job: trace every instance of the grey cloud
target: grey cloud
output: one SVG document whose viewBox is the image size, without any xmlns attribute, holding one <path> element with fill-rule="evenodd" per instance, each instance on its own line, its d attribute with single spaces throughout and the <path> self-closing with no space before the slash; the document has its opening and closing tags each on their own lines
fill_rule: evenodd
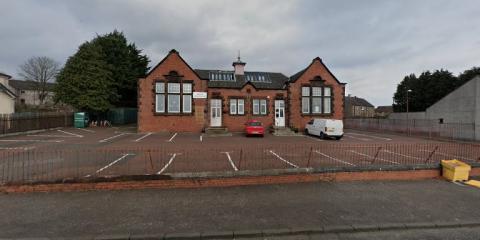
<svg viewBox="0 0 480 240">
<path fill-rule="evenodd" d="M 320 56 L 341 81 L 347 82 L 347 92 L 366 98 L 376 105 L 390 104 L 397 84 L 407 74 L 430 69 L 445 68 L 457 73 L 478 64 L 480 16 L 476 13 L 480 6 L 478 1 L 433 0 L 415 1 L 372 0 L 368 1 L 316 1 L 312 0 L 224 1 L 217 0 L 199 1 L 115 1 L 111 0 L 69 1 L 52 0 L 40 1 L 0 1 L 0 9 L 9 9 L 3 12 L 0 24 L 0 70 L 17 77 L 18 66 L 30 56 L 41 55 L 50 56 L 63 64 L 82 42 L 115 29 L 123 31 L 129 40 L 135 42 L 151 59 L 151 65 L 156 65 L 172 47 L 178 50 L 193 67 L 230 69 L 238 50 L 241 50 L 243 60 L 247 62 L 247 69 L 277 71 L 289 75 L 304 68 L 315 56 Z"/>
</svg>

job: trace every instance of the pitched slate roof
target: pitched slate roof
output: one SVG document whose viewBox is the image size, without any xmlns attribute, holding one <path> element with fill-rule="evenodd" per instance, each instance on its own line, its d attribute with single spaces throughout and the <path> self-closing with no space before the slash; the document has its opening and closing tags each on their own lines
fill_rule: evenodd
<svg viewBox="0 0 480 240">
<path fill-rule="evenodd" d="M 200 78 L 204 80 L 208 80 L 208 87 L 217 88 L 235 88 L 239 89 L 244 87 L 246 84 L 250 84 L 259 89 L 285 89 L 287 83 L 289 78 L 281 73 L 269 72 L 255 72 L 245 71 L 244 75 L 235 75 L 235 80 L 210 80 L 210 73 L 225 72 L 232 72 L 230 71 L 212 70 L 196 69 L 195 71 Z M 254 81 L 248 81 L 244 76 L 249 74 L 254 75 L 260 74 L 266 76 L 269 80 L 264 82 Z"/>
<path fill-rule="evenodd" d="M 4 92 L 8 95 L 9 95 L 13 98 L 17 97 L 16 96 L 14 93 L 1 83 L 0 84 L 0 92 Z"/>
<path fill-rule="evenodd" d="M 375 112 L 384 112 L 389 113 L 393 112 L 393 108 L 390 104 L 389 106 L 378 106 L 375 110 Z"/>
<path fill-rule="evenodd" d="M 354 96 L 355 97 L 346 96 L 345 99 L 345 104 L 356 106 L 373 107 L 374 107 L 373 105 L 366 100 L 365 99 Z"/>
<path fill-rule="evenodd" d="M 37 88 L 37 83 L 33 81 L 17 80 L 10 79 L 9 81 L 9 85 L 13 88 L 17 89 L 18 90 L 36 90 Z M 46 85 L 46 89 L 49 91 L 53 91 L 53 87 L 55 86 L 55 83 L 47 83 Z"/>
</svg>

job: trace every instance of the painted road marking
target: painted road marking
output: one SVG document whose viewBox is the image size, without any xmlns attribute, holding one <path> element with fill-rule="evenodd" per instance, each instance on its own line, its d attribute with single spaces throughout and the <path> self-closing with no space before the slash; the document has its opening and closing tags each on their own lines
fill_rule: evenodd
<svg viewBox="0 0 480 240">
<path fill-rule="evenodd" d="M 138 142 L 147 137 L 153 134 L 152 132 L 148 132 L 148 133 L 139 138 L 135 140 L 134 141 L 134 142 Z"/>
<path fill-rule="evenodd" d="M 290 162 L 283 158 L 273 151 L 271 150 L 268 151 L 275 156 L 280 160 L 286 163 L 295 168 L 299 168 L 298 166 Z"/>
<path fill-rule="evenodd" d="M 58 135 L 51 135 L 41 134 L 37 134 L 35 135 L 28 135 L 26 136 L 33 137 L 52 137 L 59 138 L 57 137 L 66 138 L 71 138 L 75 136 Z"/>
<path fill-rule="evenodd" d="M 84 136 L 82 135 L 81 135 L 65 131 L 61 130 L 56 130 L 58 131 L 72 136 L 80 137 L 80 138 Z"/>
<path fill-rule="evenodd" d="M 308 138 L 318 141 L 325 141 L 325 140 L 318 138 L 308 135 L 303 135 L 307 138 Z"/>
<path fill-rule="evenodd" d="M 373 135 L 364 134 L 356 133 L 349 132 L 348 134 L 363 136 L 370 137 L 370 138 L 374 138 L 384 140 L 389 141 L 393 140 L 390 138 L 380 137 Z"/>
<path fill-rule="evenodd" d="M 87 129 L 81 128 L 75 128 L 78 130 L 87 131 L 85 132 L 96 133 L 94 132 L 96 131 Z"/>
<path fill-rule="evenodd" d="M 386 152 L 392 154 L 401 156 L 409 158 L 411 158 L 419 160 L 423 160 L 423 158 L 417 157 L 412 156 L 399 153 L 398 153 L 391 151 L 387 150 L 383 150 L 381 151 Z"/>
<path fill-rule="evenodd" d="M 136 154 L 126 153 L 128 154 L 124 154 L 119 158 L 117 159 L 105 166 L 99 169 L 94 173 L 97 174 L 110 167 L 122 160 L 126 158 L 126 157 L 131 155 L 135 155 Z M 85 177 L 89 177 L 92 175 L 88 174 L 90 175 L 86 175 Z"/>
<path fill-rule="evenodd" d="M 201 133 L 200 138 L 200 142 L 204 141 L 203 140 L 203 135 Z"/>
<path fill-rule="evenodd" d="M 448 154 L 440 152 L 436 152 L 433 154 L 443 155 L 441 156 L 451 157 L 467 160 L 472 161 L 476 161 L 473 159 L 461 156 Z M 420 150 L 419 151 L 427 152 L 431 152 L 433 151 L 425 150 Z"/>
<path fill-rule="evenodd" d="M 177 135 L 177 133 L 176 133 L 168 140 L 166 141 L 168 142 L 172 142 L 172 141 Z"/>
<path fill-rule="evenodd" d="M 226 154 L 229 161 L 232 167 L 235 171 L 238 171 L 238 169 L 235 165 L 231 158 L 230 153 L 231 152 L 220 152 Z"/>
<path fill-rule="evenodd" d="M 59 143 L 65 141 L 63 140 L 22 140 L 12 139 L 4 140 L 6 139 L 1 139 L 0 142 L 42 142 Z"/>
<path fill-rule="evenodd" d="M 355 139 L 363 141 L 372 141 L 370 139 L 355 137 L 351 136 L 347 134 L 344 134 L 344 136 Z"/>
<path fill-rule="evenodd" d="M 354 150 L 347 150 L 350 152 L 357 154 L 361 156 L 372 158 L 374 158 L 374 157 L 369 155 L 358 152 Z M 381 158 L 377 157 L 376 160 L 379 160 L 395 164 L 400 164 L 400 163 L 393 161 L 388 160 Z"/>
<path fill-rule="evenodd" d="M 159 175 L 163 173 L 173 161 L 177 155 L 177 153 L 173 153 L 170 159 L 169 158 L 169 162 L 158 172 L 155 174 Z"/>
<path fill-rule="evenodd" d="M 318 151 L 319 150 L 314 150 L 314 152 L 328 158 L 333 160 L 336 161 L 349 165 L 353 166 L 357 166 L 355 164 L 341 160 L 334 157 L 332 157 L 328 155 Z"/>
<path fill-rule="evenodd" d="M 25 151 L 34 149 L 37 148 L 33 146 L 31 147 L 0 147 L 0 150 L 23 150 Z"/>
<path fill-rule="evenodd" d="M 106 142 L 112 139 L 122 136 L 128 134 L 126 133 L 120 133 L 122 134 L 115 135 L 111 137 L 104 139 L 103 139 L 98 142 Z"/>
</svg>

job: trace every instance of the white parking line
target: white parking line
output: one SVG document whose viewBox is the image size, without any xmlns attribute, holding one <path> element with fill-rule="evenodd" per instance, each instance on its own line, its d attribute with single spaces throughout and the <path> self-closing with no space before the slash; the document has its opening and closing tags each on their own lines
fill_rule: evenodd
<svg viewBox="0 0 480 240">
<path fill-rule="evenodd" d="M 303 135 L 307 138 L 309 138 L 316 141 L 325 141 L 325 140 L 318 138 L 308 135 Z"/>
<path fill-rule="evenodd" d="M 380 137 L 373 135 L 364 134 L 356 133 L 349 132 L 348 134 L 363 136 L 370 137 L 370 138 L 374 138 L 384 140 L 389 141 L 393 140 L 390 138 Z"/>
<path fill-rule="evenodd" d="M 118 162 L 124 159 L 128 156 L 132 155 L 136 155 L 134 154 L 126 153 L 128 154 L 124 154 L 119 158 L 117 159 L 105 166 L 97 170 L 95 173 L 96 174 L 112 166 Z M 88 174 L 90 175 L 86 175 L 85 177 L 89 177 L 92 175 Z"/>
<path fill-rule="evenodd" d="M 423 158 L 411 156 L 399 153 L 398 153 L 391 151 L 387 150 L 383 150 L 381 151 L 386 152 L 392 154 L 401 156 L 409 158 L 411 158 L 419 160 L 423 160 Z"/>
<path fill-rule="evenodd" d="M 81 128 L 75 128 L 78 130 L 87 131 L 85 132 L 96 133 L 94 132 L 96 131 L 87 129 Z"/>
<path fill-rule="evenodd" d="M 111 137 L 104 139 L 103 139 L 98 142 L 106 142 L 112 139 L 122 136 L 128 134 L 126 133 L 120 133 L 122 134 L 115 135 Z"/>
<path fill-rule="evenodd" d="M 6 139 L 1 139 L 0 142 L 42 142 L 59 143 L 65 141 L 63 140 L 20 140 L 12 139 L 4 140 Z"/>
<path fill-rule="evenodd" d="M 282 161 L 286 163 L 295 168 L 299 168 L 298 166 L 286 160 L 278 155 L 278 154 L 271 150 L 268 151 Z"/>
<path fill-rule="evenodd" d="M 80 137 L 80 138 L 84 136 L 82 135 L 81 135 L 65 131 L 61 130 L 56 130 L 58 131 L 72 136 Z"/>
<path fill-rule="evenodd" d="M 151 132 L 149 132 L 147 133 L 141 137 L 132 141 L 137 142 L 138 142 L 147 137 L 151 135 L 152 134 L 154 133 Z"/>
<path fill-rule="evenodd" d="M 168 140 L 166 141 L 168 142 L 172 142 L 172 141 L 177 135 L 177 133 L 176 133 Z"/>
<path fill-rule="evenodd" d="M 159 175 L 163 173 L 173 161 L 177 155 L 177 153 L 173 153 L 170 159 L 169 158 L 169 162 L 158 172 L 155 174 Z"/>
<path fill-rule="evenodd" d="M 31 146 L 33 147 L 0 147 L 0 150 L 22 150 L 26 151 L 28 150 L 35 149 L 35 147 Z"/>
<path fill-rule="evenodd" d="M 351 136 L 347 134 L 344 134 L 344 136 L 355 139 L 363 141 L 372 141 L 370 139 L 355 137 Z"/>
<path fill-rule="evenodd" d="M 347 150 L 350 152 L 357 154 L 361 156 L 372 158 L 374 157 L 372 156 L 358 152 L 354 150 Z M 376 160 L 378 160 L 391 163 L 396 164 L 400 164 L 400 163 L 393 161 L 388 160 L 381 158 L 377 157 Z"/>
<path fill-rule="evenodd" d="M 470 158 L 461 156 L 448 154 L 440 152 L 435 152 L 434 154 L 442 155 L 443 156 L 447 157 L 451 157 L 467 160 L 471 161 L 475 161 L 475 160 Z M 420 150 L 418 151 L 427 152 L 431 152 L 433 151 L 425 150 Z"/>
<path fill-rule="evenodd" d="M 334 157 L 332 157 L 328 155 L 318 151 L 319 150 L 314 150 L 314 152 L 328 158 L 333 160 L 336 161 L 349 165 L 353 166 L 357 166 L 355 164 L 341 160 Z"/>
<path fill-rule="evenodd" d="M 37 134 L 35 135 L 28 135 L 26 136 L 33 137 L 52 137 L 59 138 L 57 137 L 64 138 L 72 138 L 75 136 L 59 135 L 51 135 L 41 134 Z"/>
<path fill-rule="evenodd" d="M 229 161 L 232 167 L 235 171 L 238 171 L 238 169 L 235 165 L 231 158 L 230 153 L 231 152 L 220 152 L 226 154 Z"/>
</svg>

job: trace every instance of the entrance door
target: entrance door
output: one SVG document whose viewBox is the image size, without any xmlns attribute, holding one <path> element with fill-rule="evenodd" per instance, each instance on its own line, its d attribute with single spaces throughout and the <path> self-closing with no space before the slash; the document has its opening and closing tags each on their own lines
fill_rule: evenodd
<svg viewBox="0 0 480 240">
<path fill-rule="evenodd" d="M 211 99 L 210 102 L 210 108 L 211 106 L 210 113 L 211 118 L 210 121 L 210 126 L 215 127 L 220 127 L 222 122 L 221 102 L 221 99 Z"/>
<path fill-rule="evenodd" d="M 280 127 L 285 127 L 285 107 L 284 100 L 275 100 L 275 126 Z"/>
</svg>

